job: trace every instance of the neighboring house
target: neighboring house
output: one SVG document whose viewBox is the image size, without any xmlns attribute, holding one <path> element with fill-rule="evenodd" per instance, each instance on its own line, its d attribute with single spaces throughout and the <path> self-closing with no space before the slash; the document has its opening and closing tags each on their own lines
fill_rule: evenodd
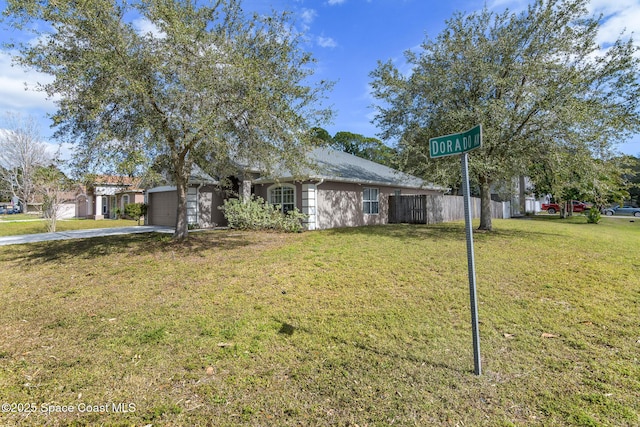
<svg viewBox="0 0 640 427">
<path fill-rule="evenodd" d="M 510 202 L 510 216 L 517 216 L 537 213 L 541 211 L 541 203 L 547 203 L 544 199 L 536 199 L 535 195 L 532 191 L 533 185 L 530 178 L 522 175 L 505 181 L 500 182 L 492 186 L 491 193 L 492 200 L 497 201 L 505 201 Z"/>
<path fill-rule="evenodd" d="M 73 187 L 71 190 L 58 193 L 58 202 L 56 211 L 57 213 L 57 219 L 70 219 L 76 217 L 77 207 L 77 199 L 85 190 L 79 185 Z M 43 198 L 41 194 L 35 194 L 31 203 L 29 203 L 29 212 L 42 214 Z"/>
<path fill-rule="evenodd" d="M 80 194 L 76 197 L 76 217 L 80 218 L 101 219 L 111 219 L 116 218 L 118 210 L 122 214 L 127 204 L 144 202 L 144 190 L 140 188 L 140 183 L 138 179 L 127 177 L 104 175 L 96 177 L 93 183 L 89 185 L 84 193 Z"/>
<path fill-rule="evenodd" d="M 252 170 L 237 174 L 248 178 L 234 178 L 233 191 L 243 197 L 255 194 L 269 203 L 280 206 L 284 212 L 296 208 L 307 216 L 304 227 L 309 230 L 382 224 L 388 223 L 388 199 L 390 195 L 423 194 L 443 194 L 447 189 L 371 161 L 346 153 L 327 148 L 316 148 L 309 153 L 309 160 L 316 166 L 303 172 L 304 180 L 296 179 L 286 170 L 276 171 L 273 178 L 261 176 Z M 189 224 L 197 224 L 201 227 L 227 224 L 218 207 L 223 204 L 225 196 L 218 188 L 214 179 L 192 176 L 187 199 Z M 177 199 L 174 187 L 160 187 L 148 190 L 147 200 L 148 206 L 147 223 L 154 225 L 176 225 Z"/>
</svg>

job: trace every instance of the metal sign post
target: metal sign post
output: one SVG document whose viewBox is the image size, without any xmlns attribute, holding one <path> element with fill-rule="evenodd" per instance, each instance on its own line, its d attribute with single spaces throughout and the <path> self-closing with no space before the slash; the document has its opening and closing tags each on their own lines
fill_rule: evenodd
<svg viewBox="0 0 640 427">
<path fill-rule="evenodd" d="M 468 173 L 468 151 L 478 148 L 482 145 L 482 127 L 479 125 L 465 132 L 433 138 L 429 140 L 430 157 L 434 158 L 461 154 L 461 163 L 464 206 L 467 251 L 471 314 L 474 357 L 474 375 L 482 375 L 481 365 L 480 346 L 477 300 L 475 265 L 473 241 L 471 200 Z"/>
<path fill-rule="evenodd" d="M 474 371 L 475 375 L 481 375 L 482 371 L 481 364 L 479 330 L 476 285 L 475 262 L 473 242 L 472 217 L 471 202 L 468 173 L 468 153 L 464 152 L 461 157 L 464 206 L 468 267 L 468 269 L 472 331 L 473 339 L 474 361 Z"/>
</svg>

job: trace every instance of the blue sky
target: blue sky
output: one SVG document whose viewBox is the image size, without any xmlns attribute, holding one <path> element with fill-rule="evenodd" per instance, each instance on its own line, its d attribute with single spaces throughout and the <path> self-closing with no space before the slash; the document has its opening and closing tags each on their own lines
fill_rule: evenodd
<svg viewBox="0 0 640 427">
<path fill-rule="evenodd" d="M 375 101 L 370 95 L 370 72 L 376 68 L 377 61 L 393 60 L 399 66 L 403 65 L 403 51 L 418 47 L 427 35 L 434 38 L 444 27 L 445 22 L 455 11 L 472 12 L 486 6 L 497 11 L 506 8 L 517 11 L 527 6 L 527 0 L 461 0 L 438 1 L 426 0 L 245 0 L 242 7 L 247 11 L 267 12 L 271 10 L 289 10 L 294 14 L 297 28 L 305 33 L 307 41 L 303 47 L 312 52 L 318 61 L 316 77 L 336 81 L 335 89 L 328 94 L 328 102 L 335 109 L 335 117 L 332 124 L 325 126 L 332 135 L 339 131 L 347 131 L 375 137 L 379 131 L 371 122 L 375 111 L 370 107 Z M 52 133 L 46 115 L 56 110 L 54 104 L 41 93 L 23 90 L 25 82 L 30 86 L 49 77 L 11 67 L 10 60 L 3 52 L 0 56 L 0 113 L 11 111 L 34 116 L 40 120 L 42 137 L 49 140 Z M 640 0 L 592 0 L 590 8 L 593 13 L 603 13 L 606 20 L 599 34 L 602 47 L 616 39 L 622 30 L 635 33 L 640 40 Z M 640 135 L 631 140 L 622 142 L 618 148 L 622 153 L 640 155 Z M 7 38 L 4 28 L 0 39 Z M 4 9 L 5 2 L 0 0 L 0 8 Z"/>
</svg>

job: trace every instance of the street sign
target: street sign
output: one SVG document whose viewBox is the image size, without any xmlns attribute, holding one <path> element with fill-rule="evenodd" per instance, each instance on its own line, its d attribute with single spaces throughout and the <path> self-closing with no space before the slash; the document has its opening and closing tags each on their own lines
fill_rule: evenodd
<svg viewBox="0 0 640 427">
<path fill-rule="evenodd" d="M 436 137 L 429 140 L 429 149 L 431 158 L 436 158 L 459 154 L 481 147 L 482 143 L 482 128 L 480 124 L 470 129 L 461 133 Z"/>
<path fill-rule="evenodd" d="M 435 158 L 461 154 L 461 167 L 465 221 L 465 229 L 467 245 L 468 275 L 469 280 L 470 302 L 474 359 L 474 373 L 480 376 L 482 372 L 480 350 L 479 326 L 476 287 L 475 261 L 473 243 L 472 217 L 468 170 L 468 151 L 481 147 L 482 143 L 482 126 L 478 125 L 465 132 L 432 138 L 429 140 L 430 157 Z"/>
</svg>

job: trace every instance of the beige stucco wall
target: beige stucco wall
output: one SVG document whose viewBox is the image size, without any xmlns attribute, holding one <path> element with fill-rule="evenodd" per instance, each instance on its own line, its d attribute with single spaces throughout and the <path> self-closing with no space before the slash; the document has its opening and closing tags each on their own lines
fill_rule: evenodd
<svg viewBox="0 0 640 427">
<path fill-rule="evenodd" d="M 396 189 L 400 191 L 402 195 L 415 194 L 441 194 L 443 193 L 430 190 L 415 189 L 334 182 L 324 182 L 317 186 L 317 229 L 387 224 L 388 220 L 388 197 L 395 194 Z M 365 187 L 379 189 L 379 214 L 363 214 L 363 191 Z M 256 184 L 254 188 L 254 194 L 268 200 L 268 189 L 272 184 Z M 296 207 L 302 212 L 302 183 L 295 183 Z M 310 181 L 308 183 L 317 184 L 317 182 Z"/>
<path fill-rule="evenodd" d="M 227 223 L 222 211 L 217 208 L 222 205 L 223 205 L 224 201 L 222 196 L 215 186 L 205 186 L 200 189 L 199 200 L 199 219 L 201 227 L 206 228 L 217 226 L 226 226 Z"/>
</svg>

